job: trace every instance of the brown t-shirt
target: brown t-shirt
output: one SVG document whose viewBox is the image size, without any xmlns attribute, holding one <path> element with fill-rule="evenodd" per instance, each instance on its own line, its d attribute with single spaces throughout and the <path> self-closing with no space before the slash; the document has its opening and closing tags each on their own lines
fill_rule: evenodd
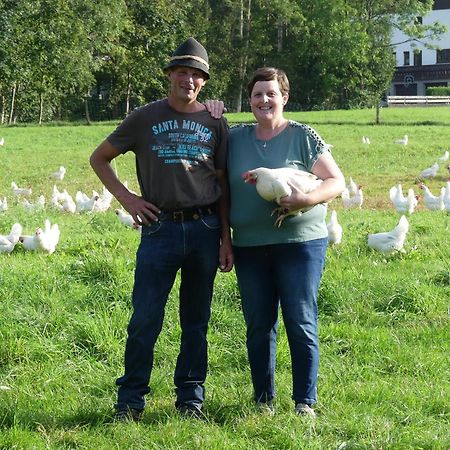
<svg viewBox="0 0 450 450">
<path fill-rule="evenodd" d="M 143 198 L 164 210 L 184 208 L 209 205 L 217 201 L 221 194 L 215 171 L 226 168 L 228 126 L 225 119 L 213 119 L 207 110 L 193 113 L 180 113 L 169 106 L 167 99 L 148 104 L 133 111 L 106 139 L 122 153 L 133 151 L 136 156 L 136 165 L 137 175 Z"/>
</svg>

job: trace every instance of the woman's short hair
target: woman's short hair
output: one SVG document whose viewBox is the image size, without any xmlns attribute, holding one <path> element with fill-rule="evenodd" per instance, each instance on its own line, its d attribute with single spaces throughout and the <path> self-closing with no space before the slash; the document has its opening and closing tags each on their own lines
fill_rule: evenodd
<svg viewBox="0 0 450 450">
<path fill-rule="evenodd" d="M 257 69 L 254 73 L 248 85 L 248 96 L 250 97 L 255 84 L 259 81 L 266 81 L 277 80 L 280 90 L 283 95 L 289 94 L 289 81 L 286 74 L 283 70 L 272 67 L 263 67 Z"/>
</svg>

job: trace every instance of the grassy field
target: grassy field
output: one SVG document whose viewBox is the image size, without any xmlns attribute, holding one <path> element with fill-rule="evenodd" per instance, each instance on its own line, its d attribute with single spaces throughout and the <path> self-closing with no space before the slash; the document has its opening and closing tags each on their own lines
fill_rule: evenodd
<svg viewBox="0 0 450 450">
<path fill-rule="evenodd" d="M 450 214 L 427 211 L 422 202 L 411 218 L 404 254 L 386 257 L 367 248 L 367 233 L 391 230 L 400 219 L 387 198 L 389 188 L 399 182 L 419 193 L 416 182 L 419 171 L 432 165 L 450 146 L 450 108 L 431 108 L 383 108 L 381 125 L 374 125 L 374 110 L 288 113 L 288 117 L 312 125 L 333 147 L 333 153 L 345 175 L 363 186 L 365 201 L 361 210 L 344 210 L 340 198 L 330 203 L 345 231 L 341 246 L 329 249 L 319 300 L 321 352 L 317 421 L 313 422 L 294 416 L 291 394 L 290 356 L 283 326 L 280 331 L 277 359 L 277 396 L 275 417 L 263 416 L 254 409 L 245 346 L 245 330 L 234 273 L 217 275 L 209 337 L 209 370 L 205 420 L 180 419 L 175 410 L 172 378 L 180 337 L 177 308 L 177 283 L 169 299 L 164 326 L 156 347 L 155 364 L 144 420 L 139 424 L 113 424 L 111 418 L 116 392 L 114 381 L 123 371 L 123 352 L 129 315 L 135 252 L 139 239 L 138 233 L 121 225 L 112 210 L 99 214 L 63 214 L 50 207 L 30 215 L 11 194 L 10 181 L 33 187 L 33 201 L 42 193 L 49 200 L 54 181 L 48 176 L 62 164 L 68 169 L 65 179 L 55 184 L 71 193 L 102 188 L 87 162 L 92 149 L 116 126 L 112 123 L 89 126 L 33 126 L 0 128 L 6 144 L 0 148 L 0 200 L 6 195 L 10 208 L 0 215 L 0 234 L 7 234 L 13 222 L 20 222 L 28 235 L 47 218 L 59 224 L 62 233 L 56 252 L 51 256 L 27 252 L 18 245 L 10 255 L 0 254 L 0 449 L 449 449 L 449 380 Z M 116 158 L 119 177 L 137 190 L 133 155 Z M 449 177 L 445 162 L 428 186 L 435 194 Z M 407 133 L 411 142 L 405 148 L 392 142 Z M 230 122 L 250 120 L 250 116 L 229 114 Z M 371 145 L 362 145 L 362 135 L 370 136 Z"/>
</svg>

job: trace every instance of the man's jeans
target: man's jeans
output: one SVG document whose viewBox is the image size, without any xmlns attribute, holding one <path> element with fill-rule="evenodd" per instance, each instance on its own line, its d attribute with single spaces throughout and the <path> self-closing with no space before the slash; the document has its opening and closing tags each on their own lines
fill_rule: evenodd
<svg viewBox="0 0 450 450">
<path fill-rule="evenodd" d="M 155 344 L 162 327 L 166 302 L 178 270 L 181 269 L 181 281 L 179 295 L 179 308 L 181 331 L 181 344 L 174 377 L 177 399 L 176 405 L 195 403 L 202 403 L 204 399 L 204 385 L 207 369 L 207 332 L 214 281 L 218 265 L 219 256 L 220 222 L 216 214 L 194 220 L 178 223 L 168 220 L 162 220 L 143 227 L 140 245 L 138 249 L 133 292 L 133 313 L 128 326 L 128 335 L 125 351 L 125 374 L 115 382 L 119 387 L 116 408 L 120 410 L 128 408 L 144 409 L 145 403 L 144 395 L 150 392 L 149 383 L 153 362 Z"/>
<path fill-rule="evenodd" d="M 315 404 L 317 397 L 317 380 L 319 360 L 317 295 L 324 264 L 327 244 L 327 238 L 304 242 L 251 247 L 234 247 L 235 265 L 242 302 L 244 316 L 247 327 L 247 348 L 256 402 L 268 402 L 275 396 L 276 341 L 278 324 L 278 310 L 280 304 L 291 353 L 293 381 L 293 392 L 292 397 L 297 403 Z"/>
</svg>

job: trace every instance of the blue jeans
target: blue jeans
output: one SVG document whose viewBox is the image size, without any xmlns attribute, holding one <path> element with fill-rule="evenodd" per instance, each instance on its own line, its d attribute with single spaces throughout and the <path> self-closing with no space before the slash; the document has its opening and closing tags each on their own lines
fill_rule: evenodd
<svg viewBox="0 0 450 450">
<path fill-rule="evenodd" d="M 181 268 L 181 281 L 179 295 L 179 310 L 181 330 L 181 343 L 174 376 L 177 397 L 176 406 L 192 403 L 202 403 L 204 399 L 204 385 L 207 369 L 207 332 L 214 282 L 219 259 L 220 225 L 217 215 L 209 215 L 199 219 L 178 223 L 168 220 L 162 220 L 143 227 L 141 241 L 138 248 L 133 293 L 133 312 L 127 329 L 128 333 L 125 351 L 125 374 L 115 382 L 119 387 L 116 409 L 120 410 L 128 408 L 144 409 L 145 403 L 144 395 L 150 392 L 149 384 L 154 354 L 154 346 L 162 328 L 165 306 L 177 273 Z"/>
<path fill-rule="evenodd" d="M 304 242 L 251 247 L 234 247 L 235 266 L 242 302 L 244 317 L 247 327 L 247 348 L 255 398 L 256 402 L 266 402 L 272 400 L 275 395 L 276 342 L 278 325 L 278 311 L 280 304 L 290 349 L 293 381 L 293 401 L 312 405 L 317 399 L 317 380 L 319 359 L 317 295 L 324 265 L 327 243 L 327 238 Z"/>
</svg>

